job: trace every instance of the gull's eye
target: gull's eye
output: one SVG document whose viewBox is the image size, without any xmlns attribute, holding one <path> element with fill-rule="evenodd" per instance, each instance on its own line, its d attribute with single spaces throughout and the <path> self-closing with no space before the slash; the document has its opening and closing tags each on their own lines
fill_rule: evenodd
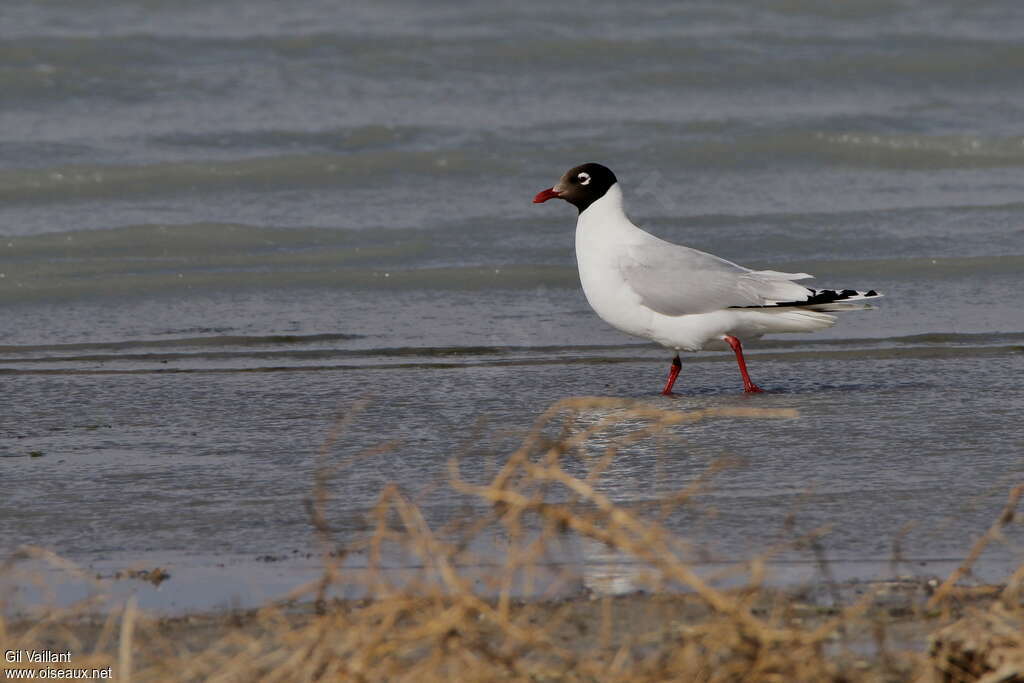
<svg viewBox="0 0 1024 683">
<path fill-rule="evenodd" d="M 586 172 L 582 172 L 578 174 L 577 179 L 581 185 L 588 185 L 591 179 L 590 175 Z"/>
</svg>

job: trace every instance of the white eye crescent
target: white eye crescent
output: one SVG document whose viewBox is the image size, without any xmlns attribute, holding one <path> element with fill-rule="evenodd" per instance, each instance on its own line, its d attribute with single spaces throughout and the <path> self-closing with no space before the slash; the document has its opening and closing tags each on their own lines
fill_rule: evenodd
<svg viewBox="0 0 1024 683">
<path fill-rule="evenodd" d="M 591 179 L 590 175 L 585 172 L 580 172 L 577 177 L 578 180 L 581 185 L 588 185 Z"/>
</svg>

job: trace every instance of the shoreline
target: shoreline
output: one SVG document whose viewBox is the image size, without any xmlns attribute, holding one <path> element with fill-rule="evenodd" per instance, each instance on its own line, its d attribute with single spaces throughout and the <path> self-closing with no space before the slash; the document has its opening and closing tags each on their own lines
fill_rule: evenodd
<svg viewBox="0 0 1024 683">
<path fill-rule="evenodd" d="M 704 653 L 699 659 L 723 670 L 739 667 L 747 672 L 743 680 L 772 680 L 767 671 L 757 672 L 759 658 L 770 657 L 773 672 L 790 680 L 941 680 L 950 666 L 963 664 L 964 647 L 973 647 L 977 664 L 1005 645 L 1006 637 L 992 623 L 1019 629 L 1020 676 L 1024 676 L 1024 602 L 1004 585 L 957 587 L 937 605 L 929 606 L 939 583 L 920 579 L 869 583 L 847 583 L 782 590 L 747 586 L 722 592 L 740 611 L 723 613 L 698 594 L 637 592 L 614 596 L 591 594 L 544 600 L 475 600 L 465 595 L 415 597 L 400 593 L 376 599 L 301 601 L 249 609 L 214 609 L 173 616 L 151 615 L 131 602 L 118 614 L 51 613 L 47 620 L 16 618 L 1 623 L 5 649 L 71 651 L 76 665 L 117 668 L 126 664 L 121 649 L 128 628 L 133 658 L 130 666 L 142 679 L 185 680 L 231 663 L 241 678 L 285 675 L 290 657 L 319 641 L 316 657 L 353 676 L 352 658 L 372 641 L 380 651 L 372 666 L 362 672 L 367 680 L 384 680 L 402 671 L 436 681 L 451 667 L 476 666 L 460 670 L 471 680 L 505 677 L 571 678 L 581 680 L 654 680 L 656 671 L 680 675 L 689 670 L 675 655 L 692 647 Z M 621 666 L 618 674 L 590 666 L 597 660 Z M 186 662 L 190 676 L 170 675 Z M 762 640 L 752 655 L 746 639 Z M 243 649 L 252 655 L 245 665 L 237 656 Z M 38 665 L 6 662 L 6 668 Z M 699 680 L 733 680 L 711 676 Z M 302 664 L 295 662 L 297 679 Z"/>
<path fill-rule="evenodd" d="M 165 552 L 137 555 L 132 563 L 115 557 L 80 565 L 41 549 L 27 548 L 22 561 L 9 563 L 7 572 L 0 572 L 0 604 L 11 617 L 25 616 L 41 609 L 67 609 L 86 602 L 102 613 L 120 610 L 129 598 L 134 598 L 139 608 L 155 616 L 170 618 L 238 609 L 246 610 L 287 601 L 296 588 L 319 581 L 324 573 L 324 558 L 315 553 L 294 551 L 254 556 L 186 556 Z M 935 585 L 962 565 L 962 558 L 830 559 L 765 558 L 761 585 L 768 590 L 792 593 L 839 590 L 844 595 L 867 587 L 910 584 Z M 511 598 L 530 601 L 536 595 L 565 600 L 650 593 L 647 578 L 653 567 L 628 557 L 588 558 L 543 561 L 533 564 L 532 594 L 517 584 L 510 591 Z M 424 564 L 368 569 L 365 557 L 349 557 L 355 564 L 334 564 L 338 577 L 333 583 L 331 598 L 350 601 L 369 598 L 372 573 L 384 574 L 392 587 L 437 582 L 436 574 L 426 579 Z M 687 563 L 695 575 L 725 590 L 741 586 L 752 560 L 722 559 Z M 487 581 L 490 573 L 501 570 L 506 557 L 497 556 L 482 564 L 456 566 L 461 576 L 474 582 L 474 588 L 483 599 L 495 598 L 499 591 Z M 1010 557 L 986 557 L 971 569 L 974 584 L 996 585 L 1017 568 Z M 668 595 L 684 595 L 693 591 L 685 585 L 662 584 L 655 591 Z M 430 595 L 432 587 L 421 592 Z"/>
</svg>

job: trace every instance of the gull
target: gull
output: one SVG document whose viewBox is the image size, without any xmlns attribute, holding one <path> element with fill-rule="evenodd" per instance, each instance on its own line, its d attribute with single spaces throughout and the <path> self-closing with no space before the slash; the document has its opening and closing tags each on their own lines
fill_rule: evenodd
<svg viewBox="0 0 1024 683">
<path fill-rule="evenodd" d="M 681 368 L 680 353 L 727 346 L 734 351 L 746 393 L 763 392 L 749 377 L 740 338 L 755 339 L 770 333 L 812 332 L 832 326 L 836 317 L 827 313 L 872 308 L 865 300 L 883 296 L 874 290 L 865 291 L 807 288 L 796 281 L 813 277 L 805 273 L 788 273 L 771 270 L 752 270 L 714 255 L 657 238 L 632 223 L 623 210 L 623 194 L 614 172 L 599 163 L 586 163 L 568 170 L 556 185 L 537 194 L 532 202 L 541 203 L 557 197 L 578 208 L 575 245 L 580 281 L 589 304 L 603 321 L 628 334 L 651 340 L 675 352 L 662 395 L 670 395 Z"/>
</svg>

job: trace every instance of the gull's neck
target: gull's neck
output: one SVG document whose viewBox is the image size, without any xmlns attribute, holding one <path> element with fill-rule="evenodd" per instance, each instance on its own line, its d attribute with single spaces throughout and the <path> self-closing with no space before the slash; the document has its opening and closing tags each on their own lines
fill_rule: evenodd
<svg viewBox="0 0 1024 683">
<path fill-rule="evenodd" d="M 594 202 L 578 215 L 577 228 L 584 228 L 588 226 L 595 228 L 626 227 L 636 229 L 624 212 L 622 191 L 616 182 L 607 191 L 602 197 Z"/>
</svg>

